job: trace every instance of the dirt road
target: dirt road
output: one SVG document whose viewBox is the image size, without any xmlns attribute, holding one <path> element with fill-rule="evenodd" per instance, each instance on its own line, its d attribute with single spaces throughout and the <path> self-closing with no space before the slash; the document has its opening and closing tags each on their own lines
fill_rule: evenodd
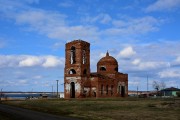
<svg viewBox="0 0 180 120">
<path fill-rule="evenodd" d="M 77 120 L 79 119 L 65 117 L 59 116 L 54 115 L 40 112 L 29 110 L 21 108 L 11 106 L 0 104 L 0 116 L 0 120 L 4 118 L 1 118 L 3 116 L 8 120 Z"/>
</svg>

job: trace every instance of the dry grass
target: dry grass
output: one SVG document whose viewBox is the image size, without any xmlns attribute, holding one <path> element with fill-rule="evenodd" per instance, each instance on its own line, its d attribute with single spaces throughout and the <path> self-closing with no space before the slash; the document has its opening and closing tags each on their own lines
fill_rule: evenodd
<svg viewBox="0 0 180 120">
<path fill-rule="evenodd" d="M 91 119 L 92 120 L 145 120 L 180 120 L 180 99 L 148 99 L 126 98 L 126 99 L 120 98 L 116 98 L 112 99 L 75 99 L 65 100 L 61 99 L 57 100 L 38 100 L 16 101 L 9 101 L 4 103 L 14 105 L 21 107 L 35 110 L 39 111 L 46 112 L 58 115 L 69 116 L 87 120 Z"/>
</svg>

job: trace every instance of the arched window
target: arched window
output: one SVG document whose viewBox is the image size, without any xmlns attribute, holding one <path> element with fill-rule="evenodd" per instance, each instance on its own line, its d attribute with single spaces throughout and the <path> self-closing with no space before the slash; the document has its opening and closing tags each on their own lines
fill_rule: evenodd
<svg viewBox="0 0 180 120">
<path fill-rule="evenodd" d="M 85 69 L 83 72 L 83 74 L 87 74 L 87 70 Z"/>
<path fill-rule="evenodd" d="M 69 74 L 76 74 L 76 71 L 73 69 L 72 68 L 69 72 Z"/>
<path fill-rule="evenodd" d="M 74 46 L 71 47 L 70 59 L 70 63 L 73 64 L 76 62 L 75 59 L 76 58 L 75 53 L 76 51 Z"/>
<path fill-rule="evenodd" d="M 82 60 L 83 64 L 86 64 L 86 52 L 87 51 L 83 50 L 83 62 Z"/>
<path fill-rule="evenodd" d="M 117 66 L 114 70 L 118 72 L 118 68 Z"/>
<path fill-rule="evenodd" d="M 71 82 L 70 87 L 70 96 L 71 98 L 75 98 L 75 83 L 73 82 Z"/>
<path fill-rule="evenodd" d="M 100 71 L 106 71 L 106 68 L 104 67 L 100 67 Z"/>
</svg>

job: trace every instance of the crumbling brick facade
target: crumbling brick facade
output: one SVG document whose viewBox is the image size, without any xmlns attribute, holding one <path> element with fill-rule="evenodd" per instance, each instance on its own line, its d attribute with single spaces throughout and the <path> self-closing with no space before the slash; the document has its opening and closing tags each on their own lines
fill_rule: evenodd
<svg viewBox="0 0 180 120">
<path fill-rule="evenodd" d="M 97 72 L 93 73 L 90 72 L 90 45 L 88 42 L 81 40 L 74 40 L 74 41 L 67 43 L 66 44 L 65 54 L 65 59 L 64 80 L 64 94 L 65 98 L 74 98 L 95 97 L 99 98 L 104 97 L 126 97 L 128 94 L 128 76 L 129 75 L 118 72 L 118 63 L 116 59 L 114 57 L 110 56 L 108 52 L 107 52 L 105 57 L 101 58 L 97 64 Z"/>
</svg>

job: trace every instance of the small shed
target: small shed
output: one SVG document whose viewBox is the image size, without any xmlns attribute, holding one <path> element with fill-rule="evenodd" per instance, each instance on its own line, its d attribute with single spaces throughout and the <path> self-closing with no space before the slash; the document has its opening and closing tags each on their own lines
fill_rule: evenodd
<svg viewBox="0 0 180 120">
<path fill-rule="evenodd" d="M 177 97 L 177 92 L 180 92 L 180 89 L 173 87 L 169 87 L 171 88 L 167 88 L 162 90 L 161 91 L 162 96 L 166 96 L 169 97 L 173 96 Z"/>
<path fill-rule="evenodd" d="M 49 98 L 48 97 L 48 95 L 46 94 L 40 94 L 40 98 L 45 99 Z"/>
</svg>

